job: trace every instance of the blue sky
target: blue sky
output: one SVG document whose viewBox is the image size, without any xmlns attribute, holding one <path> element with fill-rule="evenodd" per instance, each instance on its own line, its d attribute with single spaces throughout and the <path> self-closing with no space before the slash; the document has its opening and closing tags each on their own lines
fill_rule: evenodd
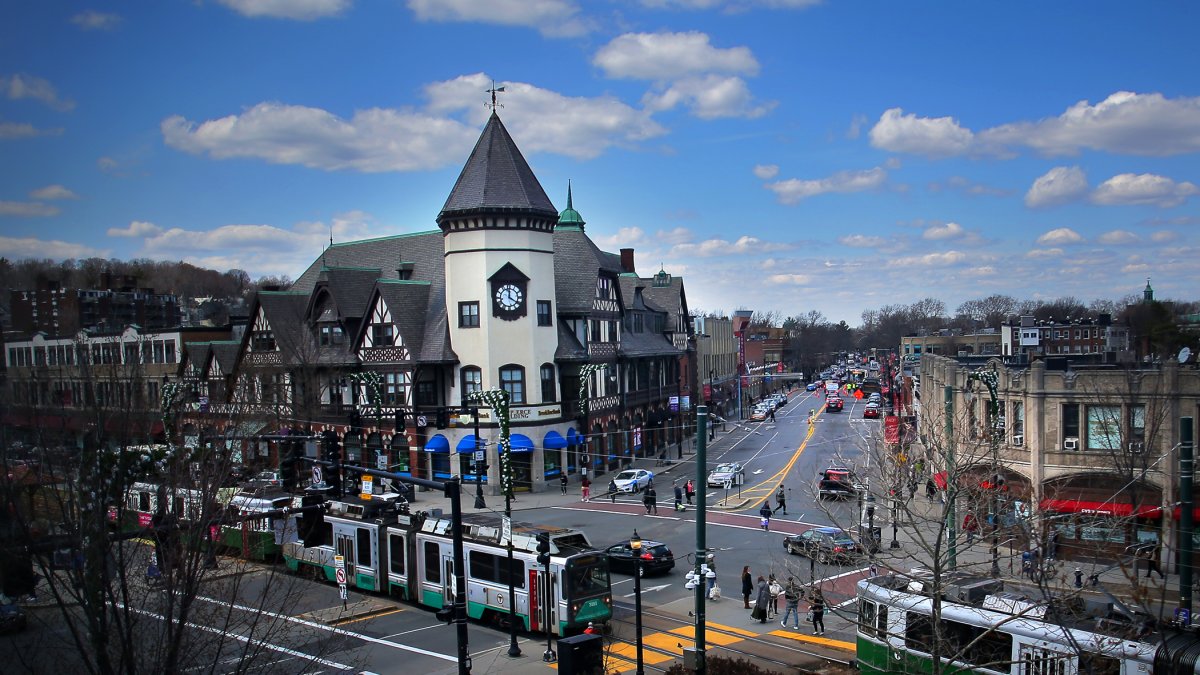
<svg viewBox="0 0 1200 675">
<path fill-rule="evenodd" d="M 1200 4 L 1188 2 L 850 2 L 803 0 L 181 0 L 82 2 L 7 2 L 0 11 L 0 254 L 9 257 L 147 257 L 296 277 L 329 241 L 429 230 L 487 117 L 489 83 L 503 86 L 501 116 L 558 209 L 565 208 L 568 179 L 591 237 L 606 250 L 635 247 L 639 272 L 683 274 L 692 310 L 756 309 L 790 317 L 813 309 L 856 326 L 863 310 L 937 296 L 953 311 L 964 300 L 1002 293 L 1021 298 L 1112 298 L 1138 292 L 1150 276 L 1159 298 L 1196 299 L 1200 218 L 1200 51 L 1194 47 Z"/>
</svg>

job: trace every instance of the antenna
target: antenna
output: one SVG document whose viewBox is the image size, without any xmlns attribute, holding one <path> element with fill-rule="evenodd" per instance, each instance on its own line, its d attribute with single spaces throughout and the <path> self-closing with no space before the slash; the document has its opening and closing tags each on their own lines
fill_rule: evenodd
<svg viewBox="0 0 1200 675">
<path fill-rule="evenodd" d="M 491 104 L 485 103 L 485 107 L 488 107 L 494 111 L 499 107 L 504 107 L 503 105 L 498 103 L 496 94 L 500 92 L 505 92 L 505 87 L 502 86 L 498 88 L 495 86 L 495 82 L 493 79 L 491 88 L 485 91 L 491 94 Z"/>
</svg>

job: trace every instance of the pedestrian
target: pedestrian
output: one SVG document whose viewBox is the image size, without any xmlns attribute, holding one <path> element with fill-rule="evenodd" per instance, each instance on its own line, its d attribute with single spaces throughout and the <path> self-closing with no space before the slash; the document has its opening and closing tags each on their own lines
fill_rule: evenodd
<svg viewBox="0 0 1200 675">
<path fill-rule="evenodd" d="M 568 477 L 565 471 L 560 474 L 560 482 L 561 494 L 566 495 L 568 491 Z"/>
<path fill-rule="evenodd" d="M 608 493 L 607 493 L 610 497 L 611 502 L 615 504 L 616 498 L 618 493 L 618 489 L 615 483 L 615 480 L 610 480 L 608 489 Z"/>
<path fill-rule="evenodd" d="M 974 538 L 979 527 L 976 517 L 972 512 L 968 512 L 964 517 L 962 528 L 967 537 L 967 545 L 970 546 L 973 542 Z"/>
<path fill-rule="evenodd" d="M 1161 578 L 1165 580 L 1165 576 L 1162 572 L 1159 566 L 1159 556 L 1160 550 L 1158 544 L 1156 543 L 1146 547 L 1147 551 L 1147 556 L 1146 560 L 1147 571 L 1146 578 L 1151 578 L 1151 572 L 1157 572 Z"/>
<path fill-rule="evenodd" d="M 764 501 L 759 512 L 761 519 L 761 526 L 764 531 L 769 531 L 769 522 L 772 511 L 769 503 Z"/>
<path fill-rule="evenodd" d="M 741 575 L 742 593 L 744 600 L 744 604 L 747 609 L 751 608 L 750 603 L 750 597 L 754 590 L 752 575 L 748 566 L 744 566 L 743 571 Z"/>
<path fill-rule="evenodd" d="M 586 502 L 590 501 L 590 481 L 586 475 L 584 475 L 581 480 L 581 487 L 582 501 Z"/>
<path fill-rule="evenodd" d="M 787 628 L 787 622 L 789 617 L 793 617 L 793 630 L 799 630 L 799 625 L 800 619 L 798 609 L 798 605 L 800 598 L 800 589 L 794 578 L 789 576 L 787 583 L 784 588 L 785 608 L 785 614 L 781 622 L 781 626 Z"/>
<path fill-rule="evenodd" d="M 926 495 L 928 500 L 932 502 L 936 495 L 936 486 L 934 481 L 932 477 L 927 480 L 926 485 Z"/>
<path fill-rule="evenodd" d="M 707 554 L 706 561 L 708 571 L 712 573 L 712 577 L 708 577 L 708 592 L 711 598 L 713 590 L 716 585 L 716 577 L 715 554 L 711 552 Z"/>
<path fill-rule="evenodd" d="M 674 507 L 675 511 L 680 511 L 684 509 L 683 504 L 683 488 L 677 482 L 674 487 Z"/>
<path fill-rule="evenodd" d="M 595 627 L 593 622 L 589 622 L 587 626 L 582 633 L 591 635 L 592 634 L 598 634 L 599 630 Z"/>
<path fill-rule="evenodd" d="M 811 621 L 814 629 L 813 635 L 823 635 L 824 631 L 823 615 L 825 608 L 823 597 L 820 590 L 815 590 L 811 599 L 809 612 Z"/>
<path fill-rule="evenodd" d="M 752 618 L 756 619 L 761 623 L 766 623 L 770 596 L 769 586 L 763 576 L 759 575 L 757 579 L 757 591 L 755 604 L 752 613 Z"/>
<path fill-rule="evenodd" d="M 686 497 L 688 506 L 693 504 L 692 500 L 695 494 L 694 483 L 690 478 L 686 483 L 685 488 Z"/>
<path fill-rule="evenodd" d="M 786 506 L 786 497 L 784 488 L 781 484 L 776 491 L 775 498 L 778 504 L 772 512 L 773 513 L 782 510 L 784 515 L 787 515 Z"/>
<path fill-rule="evenodd" d="M 770 419 L 773 423 L 774 422 L 776 421 L 776 417 L 775 410 L 773 407 L 770 412 Z"/>
<path fill-rule="evenodd" d="M 1060 537 L 1059 529 L 1055 529 L 1048 539 L 1047 544 L 1047 561 L 1052 561 L 1057 559 L 1057 554 Z"/>
<path fill-rule="evenodd" d="M 768 612 L 768 619 L 773 619 L 778 616 L 779 597 L 783 595 L 784 588 L 772 573 L 768 579 L 768 589 L 770 594 Z"/>
<path fill-rule="evenodd" d="M 643 493 L 643 502 L 646 509 L 646 513 L 649 514 L 653 511 L 654 514 L 657 515 L 657 505 L 656 492 L 652 483 L 649 483 Z"/>
</svg>

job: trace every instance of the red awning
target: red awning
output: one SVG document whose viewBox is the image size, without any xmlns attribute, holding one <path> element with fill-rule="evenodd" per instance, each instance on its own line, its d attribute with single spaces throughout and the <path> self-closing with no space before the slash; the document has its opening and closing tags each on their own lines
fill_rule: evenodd
<svg viewBox="0 0 1200 675">
<path fill-rule="evenodd" d="M 933 479 L 937 488 L 943 490 L 947 489 L 948 484 L 947 479 L 947 472 L 943 471 L 934 474 Z"/>
<path fill-rule="evenodd" d="M 1158 506 L 1143 504 L 1138 506 L 1135 513 L 1133 505 L 1126 503 L 1100 502 L 1089 501 L 1045 499 L 1040 502 L 1040 509 L 1062 513 L 1071 513 L 1090 514 L 1121 517 L 1127 517 L 1132 515 L 1142 518 L 1160 518 L 1163 510 Z"/>
</svg>

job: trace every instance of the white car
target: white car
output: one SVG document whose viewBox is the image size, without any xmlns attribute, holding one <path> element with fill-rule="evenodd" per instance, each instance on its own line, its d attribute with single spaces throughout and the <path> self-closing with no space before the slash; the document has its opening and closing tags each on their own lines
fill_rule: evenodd
<svg viewBox="0 0 1200 675">
<path fill-rule="evenodd" d="M 653 481 L 653 472 L 642 469 L 631 469 L 620 472 L 613 480 L 618 492 L 636 493 L 640 491 Z"/>
<path fill-rule="evenodd" d="M 722 487 L 727 483 L 734 485 L 741 485 L 744 481 L 744 468 L 738 463 L 724 463 L 717 466 L 714 470 L 709 473 L 706 482 L 709 487 Z"/>
</svg>

